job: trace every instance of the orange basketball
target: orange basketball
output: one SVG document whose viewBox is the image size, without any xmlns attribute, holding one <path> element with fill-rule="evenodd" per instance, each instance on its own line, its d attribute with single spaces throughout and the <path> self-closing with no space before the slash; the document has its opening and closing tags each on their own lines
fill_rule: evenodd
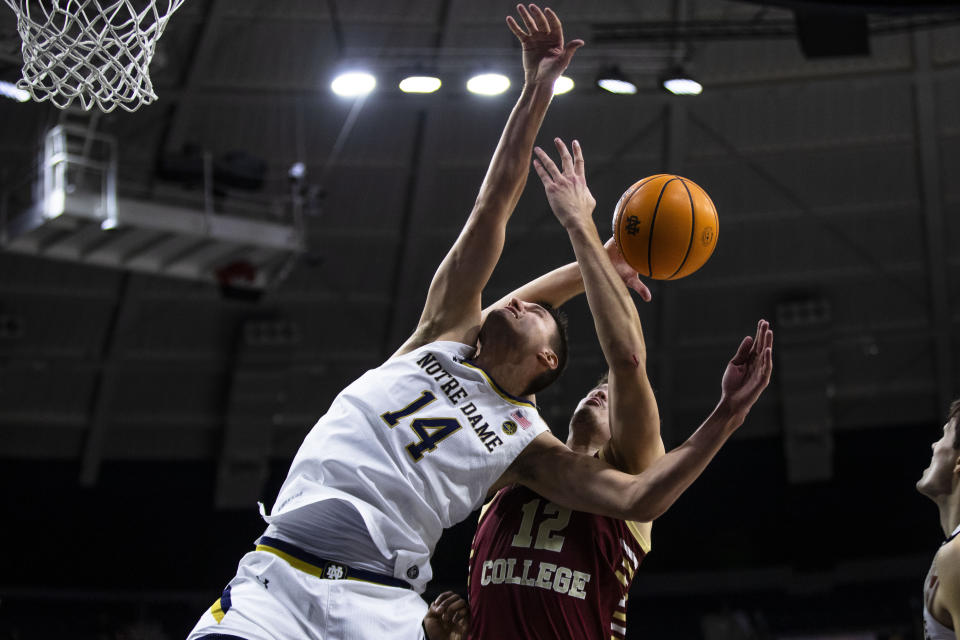
<svg viewBox="0 0 960 640">
<path fill-rule="evenodd" d="M 636 182 L 622 195 L 616 207 L 613 219 L 613 231 L 616 243 L 625 259 L 640 275 L 660 280 L 675 280 L 691 274 L 704 265 L 714 251 L 718 235 L 718 219 L 715 206 L 705 191 L 689 179 L 670 174 L 657 174 Z"/>
</svg>

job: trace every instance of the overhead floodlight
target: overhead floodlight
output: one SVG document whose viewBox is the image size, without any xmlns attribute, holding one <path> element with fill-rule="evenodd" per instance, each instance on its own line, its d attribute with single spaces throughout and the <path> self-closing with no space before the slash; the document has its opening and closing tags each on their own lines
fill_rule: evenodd
<svg viewBox="0 0 960 640">
<path fill-rule="evenodd" d="M 663 85 L 666 90 L 676 95 L 699 95 L 702 91 L 702 85 L 698 82 L 689 78 L 672 78 L 663 81 Z"/>
<path fill-rule="evenodd" d="M 559 76 L 554 84 L 553 95 L 559 95 L 564 94 L 570 91 L 574 88 L 574 81 L 570 78 L 566 76 Z"/>
<path fill-rule="evenodd" d="M 472 76 L 468 81 L 466 87 L 471 93 L 490 96 L 502 94 L 510 87 L 510 80 L 506 76 L 496 73 L 486 73 Z"/>
<path fill-rule="evenodd" d="M 5 81 L 0 81 L 0 95 L 7 97 L 22 103 L 27 101 L 30 99 L 30 95 L 28 91 L 19 88 L 13 83 Z"/>
<path fill-rule="evenodd" d="M 353 71 L 340 74 L 331 83 L 331 90 L 338 95 L 345 97 L 356 97 L 366 95 L 373 91 L 376 85 L 376 79 L 372 74 L 361 71 Z"/>
<path fill-rule="evenodd" d="M 662 76 L 661 80 L 663 88 L 674 95 L 699 95 L 703 88 L 701 84 L 694 79 L 682 67 L 678 67 L 672 69 Z"/>
<path fill-rule="evenodd" d="M 601 88 L 611 93 L 622 95 L 631 95 L 636 93 L 637 91 L 636 85 L 629 81 L 607 78 L 599 79 L 597 83 Z"/>
<path fill-rule="evenodd" d="M 399 84 L 400 90 L 406 93 L 432 93 L 438 90 L 441 86 L 442 82 L 438 77 L 422 75 L 413 75 L 404 78 Z"/>
<path fill-rule="evenodd" d="M 602 70 L 598 76 L 596 82 L 599 87 L 611 93 L 622 95 L 631 95 L 637 93 L 637 88 L 635 84 L 628 79 L 618 67 L 614 66 Z"/>
<path fill-rule="evenodd" d="M 292 164 L 288 170 L 288 178 L 293 181 L 302 181 L 306 174 L 306 165 L 301 161 L 297 161 Z"/>
</svg>

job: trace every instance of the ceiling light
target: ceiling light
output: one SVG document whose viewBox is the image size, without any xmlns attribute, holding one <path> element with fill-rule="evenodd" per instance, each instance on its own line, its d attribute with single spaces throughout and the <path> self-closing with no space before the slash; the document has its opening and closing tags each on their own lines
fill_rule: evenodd
<svg viewBox="0 0 960 640">
<path fill-rule="evenodd" d="M 417 75 L 405 77 L 399 84 L 400 90 L 406 93 L 432 93 L 438 90 L 441 86 L 441 81 L 439 77 Z"/>
<path fill-rule="evenodd" d="M 564 94 L 570 91 L 574 88 L 574 81 L 570 78 L 566 76 L 559 76 L 554 84 L 553 95 L 559 95 Z"/>
<path fill-rule="evenodd" d="M 288 170 L 288 179 L 295 181 L 302 181 L 306 174 L 306 168 L 305 163 L 298 161 L 293 163 Z"/>
<path fill-rule="evenodd" d="M 28 91 L 18 88 L 15 84 L 5 81 L 0 81 L 0 95 L 10 98 L 22 103 L 27 101 L 30 99 L 30 95 Z"/>
<path fill-rule="evenodd" d="M 476 75 L 469 79 L 466 86 L 471 93 L 490 96 L 502 94 L 510 87 L 510 80 L 506 76 L 496 73 L 485 73 Z"/>
<path fill-rule="evenodd" d="M 331 90 L 338 95 L 345 97 L 355 97 L 369 94 L 376 87 L 376 80 L 374 76 L 366 72 L 356 71 L 342 73 L 337 76 L 331 84 Z"/>
<path fill-rule="evenodd" d="M 691 77 L 683 68 L 679 67 L 670 70 L 665 74 L 661 78 L 663 88 L 674 95 L 699 95 L 702 91 L 702 85 Z"/>
<path fill-rule="evenodd" d="M 601 88 L 611 93 L 622 95 L 631 95 L 637 93 L 637 86 L 627 78 L 618 67 L 614 66 L 602 70 L 598 75 L 596 83 Z"/>
</svg>

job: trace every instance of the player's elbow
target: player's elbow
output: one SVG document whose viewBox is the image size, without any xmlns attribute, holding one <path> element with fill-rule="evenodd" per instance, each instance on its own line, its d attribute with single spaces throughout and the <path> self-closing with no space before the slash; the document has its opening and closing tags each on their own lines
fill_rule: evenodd
<svg viewBox="0 0 960 640">
<path fill-rule="evenodd" d="M 626 493 L 629 497 L 625 506 L 623 518 L 638 522 L 652 522 L 663 514 L 669 505 L 652 492 L 646 484 L 637 477 L 631 492 Z"/>
<path fill-rule="evenodd" d="M 651 522 L 655 520 L 663 514 L 664 510 L 657 509 L 648 504 L 638 504 L 630 507 L 627 514 L 624 519 L 636 522 Z"/>
<path fill-rule="evenodd" d="M 643 346 L 630 342 L 626 342 L 616 346 L 613 354 L 610 358 L 609 367 L 615 374 L 628 375 L 638 375 L 644 373 L 646 369 L 646 351 Z"/>
</svg>

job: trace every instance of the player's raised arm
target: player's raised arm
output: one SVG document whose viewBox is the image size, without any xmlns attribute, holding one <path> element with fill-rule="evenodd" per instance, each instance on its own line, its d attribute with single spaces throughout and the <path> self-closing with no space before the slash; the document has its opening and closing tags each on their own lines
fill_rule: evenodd
<svg viewBox="0 0 960 640">
<path fill-rule="evenodd" d="M 773 335 L 766 321 L 759 321 L 756 337 L 746 337 L 729 363 L 722 378 L 720 402 L 703 424 L 681 445 L 658 459 L 638 475 L 630 475 L 617 470 L 604 461 L 573 452 L 548 433 L 541 434 L 523 451 L 497 484 L 521 483 L 555 503 L 574 509 L 617 518 L 644 522 L 653 520 L 666 511 L 702 472 L 724 443 L 741 424 L 769 381 L 772 370 L 772 351 Z"/>
<path fill-rule="evenodd" d="M 520 97 L 510 115 L 491 161 L 474 206 L 461 233 L 439 267 L 430 286 L 424 309 L 415 332 L 397 353 L 404 353 L 433 340 L 446 339 L 472 344 L 475 340 L 481 319 L 481 294 L 502 252 L 506 225 L 525 186 L 533 143 L 553 95 L 553 84 L 568 65 L 576 49 L 584 43 L 580 40 L 564 41 L 560 20 L 550 8 L 542 11 L 532 3 L 528 8 L 517 5 L 522 25 L 509 16 L 506 23 L 520 41 L 523 49 L 524 85 Z"/>
<path fill-rule="evenodd" d="M 584 293 L 584 282 L 579 265 L 574 261 L 553 270 L 517 288 L 483 310 L 483 318 L 493 309 L 505 306 L 514 298 L 527 301 L 545 302 L 554 307 L 559 307 L 578 295 Z M 618 275 L 626 285 L 638 293 L 643 300 L 649 302 L 652 298 L 650 290 L 639 278 L 635 270 L 626 263 L 620 254 L 613 237 L 604 244 L 607 254 Z"/>
<path fill-rule="evenodd" d="M 599 341 L 610 370 L 609 387 L 611 438 L 604 447 L 605 458 L 617 468 L 630 473 L 638 473 L 664 453 L 659 427 L 659 415 L 655 398 L 646 371 L 646 348 L 638 313 L 618 273 L 605 252 L 592 217 L 595 202 L 586 183 L 584 158 L 579 143 L 574 141 L 572 154 L 558 137 L 555 143 L 560 154 L 561 170 L 542 149 L 535 149 L 534 166 L 543 183 L 551 208 L 568 233 L 580 268 Z"/>
</svg>

